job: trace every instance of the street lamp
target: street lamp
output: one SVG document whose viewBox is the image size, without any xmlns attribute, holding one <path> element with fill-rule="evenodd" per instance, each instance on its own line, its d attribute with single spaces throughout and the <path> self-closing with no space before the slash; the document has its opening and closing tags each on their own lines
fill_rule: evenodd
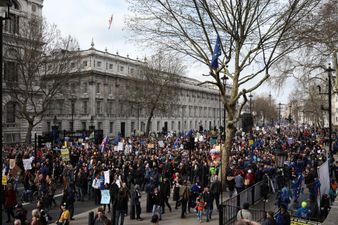
<svg viewBox="0 0 338 225">
<path fill-rule="evenodd" d="M 280 102 L 278 103 L 279 107 L 278 106 L 279 114 L 279 124 L 281 124 L 281 109 L 282 105 L 285 105 Z"/>
<path fill-rule="evenodd" d="M 291 124 L 292 117 L 291 114 L 291 110 L 292 106 L 290 102 L 289 107 L 289 123 Z"/>
<path fill-rule="evenodd" d="M 225 146 L 226 132 L 226 114 L 225 101 L 223 104 L 223 130 L 224 134 L 223 138 L 224 144 Z M 222 83 L 224 88 L 224 99 L 226 99 L 226 80 L 229 78 L 224 75 L 221 79 L 222 79 Z"/>
<path fill-rule="evenodd" d="M 328 78 L 328 93 L 323 93 L 321 92 L 321 88 L 318 84 L 317 86 L 319 90 L 319 94 L 326 95 L 328 95 L 328 108 L 326 109 L 322 106 L 321 105 L 322 110 L 324 110 L 328 111 L 329 121 L 329 152 L 331 155 L 332 151 L 332 91 L 331 82 L 332 72 L 335 70 L 331 68 L 331 64 L 329 63 L 328 67 L 325 71 L 327 72 Z"/>
</svg>

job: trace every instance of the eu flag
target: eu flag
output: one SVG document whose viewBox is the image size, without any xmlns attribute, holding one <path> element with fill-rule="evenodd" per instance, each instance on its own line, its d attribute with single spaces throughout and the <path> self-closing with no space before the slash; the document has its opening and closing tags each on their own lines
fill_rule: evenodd
<svg viewBox="0 0 338 225">
<path fill-rule="evenodd" d="M 216 43 L 214 49 L 211 61 L 211 66 L 213 69 L 217 69 L 218 67 L 218 58 L 221 54 L 221 41 L 219 35 L 217 35 Z"/>
</svg>

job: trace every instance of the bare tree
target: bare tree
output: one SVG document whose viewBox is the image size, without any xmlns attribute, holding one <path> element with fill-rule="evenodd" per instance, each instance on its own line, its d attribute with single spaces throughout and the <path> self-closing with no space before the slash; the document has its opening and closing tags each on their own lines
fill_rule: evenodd
<svg viewBox="0 0 338 225">
<path fill-rule="evenodd" d="M 11 39 L 7 46 L 7 57 L 14 69 L 7 71 L 8 77 L 5 76 L 6 87 L 5 91 L 8 97 L 4 102 L 15 102 L 16 118 L 27 121 L 28 127 L 25 139 L 27 143 L 31 143 L 31 135 L 33 128 L 41 122 L 52 100 L 63 91 L 62 88 L 67 82 L 70 77 L 69 73 L 75 70 L 75 61 L 78 57 L 76 51 L 78 48 L 77 41 L 70 37 L 62 38 L 59 31 L 55 25 L 50 25 L 42 19 L 33 16 L 20 24 L 19 35 Z"/>
<path fill-rule="evenodd" d="M 285 58 L 278 64 L 278 68 L 281 72 L 275 79 L 277 85 L 282 85 L 286 79 L 290 77 L 294 78 L 302 83 L 306 83 L 315 77 L 323 76 L 324 71 L 327 67 L 327 63 L 331 60 L 334 68 L 338 68 L 338 60 L 337 56 L 338 52 L 338 13 L 338 0 L 325 0 L 320 2 L 320 5 L 306 15 L 306 20 L 298 26 L 294 27 L 292 32 L 294 32 L 299 43 L 302 43 L 303 47 L 299 49 L 296 53 Z M 335 89 L 338 89 L 338 79 L 336 79 L 335 85 Z M 336 69 L 336 77 L 338 77 L 338 70 Z"/>
<path fill-rule="evenodd" d="M 275 100 L 270 98 L 269 96 L 259 96 L 255 98 L 253 106 L 253 111 L 256 112 L 256 118 L 260 120 L 262 122 L 263 126 L 264 124 L 272 122 L 278 116 L 278 112 L 275 104 Z"/>
<path fill-rule="evenodd" d="M 178 99 L 179 95 L 177 93 L 180 88 L 181 75 L 183 74 L 185 68 L 182 64 L 180 59 L 175 57 L 170 57 L 162 51 L 160 51 L 151 57 L 150 60 L 141 67 L 138 73 L 133 76 L 133 81 L 130 82 L 128 92 L 125 97 L 133 104 L 136 105 L 138 110 L 143 110 L 147 119 L 145 135 L 149 135 L 151 122 L 154 116 L 168 116 L 172 114 L 177 106 Z"/>
<path fill-rule="evenodd" d="M 209 69 L 212 80 L 207 82 L 218 87 L 221 94 L 222 101 L 227 112 L 226 150 L 222 152 L 222 173 L 225 174 L 228 165 L 230 149 L 235 132 L 235 123 L 239 120 L 240 112 L 247 101 L 246 94 L 255 90 L 270 77 L 270 69 L 278 60 L 301 46 L 294 39 L 294 34 L 291 28 L 301 23 L 305 16 L 318 4 L 319 0 L 293 0 L 287 1 L 257 0 L 194 0 L 190 1 L 172 0 L 129 0 L 131 4 L 131 10 L 136 14 L 128 20 L 128 26 L 135 34 L 136 40 L 155 46 L 162 46 L 176 53 L 180 53 L 206 65 Z M 217 35 L 220 37 L 219 46 L 222 54 L 218 61 L 219 65 L 211 65 L 210 60 Z M 229 77 L 232 86 L 230 97 L 226 98 L 221 78 L 222 73 Z M 244 99 L 240 102 L 240 98 Z"/>
</svg>

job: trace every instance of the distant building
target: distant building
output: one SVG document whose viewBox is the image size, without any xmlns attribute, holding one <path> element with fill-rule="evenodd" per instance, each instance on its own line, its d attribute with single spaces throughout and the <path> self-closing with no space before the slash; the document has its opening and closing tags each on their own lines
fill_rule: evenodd
<svg viewBox="0 0 338 225">
<path fill-rule="evenodd" d="M 121 93 L 129 88 L 128 84 L 133 74 L 138 73 L 140 66 L 145 64 L 146 60 L 135 60 L 105 51 L 99 51 L 94 48 L 94 42 L 90 49 L 80 51 L 80 59 L 73 66 L 75 71 L 70 81 L 65 86 L 69 94 L 59 97 L 55 99 L 41 125 L 43 132 L 50 132 L 53 126 L 57 126 L 59 132 L 66 131 L 79 131 L 95 129 L 96 130 L 103 130 L 103 135 L 114 136 L 120 133 L 123 135 L 128 136 L 136 132 L 145 132 L 147 119 L 144 111 L 136 104 L 131 101 L 125 101 L 120 97 Z M 206 85 L 198 86 L 201 82 L 184 76 L 177 97 L 176 110 L 170 117 L 157 114 L 152 120 L 150 132 L 161 132 L 163 128 L 169 131 L 187 131 L 190 129 L 198 129 L 202 126 L 205 129 L 219 128 L 223 123 L 223 108 L 219 98 L 219 92 L 214 86 Z"/>
</svg>

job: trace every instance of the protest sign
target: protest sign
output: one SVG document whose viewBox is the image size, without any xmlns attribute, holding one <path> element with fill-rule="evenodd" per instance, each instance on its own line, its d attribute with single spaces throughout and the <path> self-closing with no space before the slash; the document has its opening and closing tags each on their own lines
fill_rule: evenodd
<svg viewBox="0 0 338 225">
<path fill-rule="evenodd" d="M 16 164 L 15 159 L 10 159 L 9 162 L 9 168 L 12 169 L 14 168 Z"/>
<path fill-rule="evenodd" d="M 124 142 L 118 142 L 118 146 L 116 147 L 118 147 L 118 151 L 123 151 L 124 144 L 122 143 Z"/>
<path fill-rule="evenodd" d="M 63 161 L 69 161 L 70 160 L 69 155 L 69 149 L 67 148 L 62 148 L 61 151 L 61 157 Z"/>
<path fill-rule="evenodd" d="M 104 171 L 104 184 L 107 184 L 108 183 L 109 185 L 110 181 L 110 171 L 108 170 L 106 171 Z"/>
<path fill-rule="evenodd" d="M 32 164 L 31 166 L 33 159 L 31 158 L 27 159 L 23 159 L 23 165 L 25 170 L 28 171 L 26 170 L 31 170 L 32 168 Z"/>
<path fill-rule="evenodd" d="M 164 142 L 163 141 L 159 141 L 158 144 L 160 148 L 163 148 L 164 146 Z"/>
<path fill-rule="evenodd" d="M 109 190 L 101 190 L 101 200 L 100 204 L 109 204 L 110 202 L 110 195 Z"/>
<path fill-rule="evenodd" d="M 154 144 L 153 143 L 149 143 L 147 146 L 148 149 L 154 149 Z"/>
</svg>

